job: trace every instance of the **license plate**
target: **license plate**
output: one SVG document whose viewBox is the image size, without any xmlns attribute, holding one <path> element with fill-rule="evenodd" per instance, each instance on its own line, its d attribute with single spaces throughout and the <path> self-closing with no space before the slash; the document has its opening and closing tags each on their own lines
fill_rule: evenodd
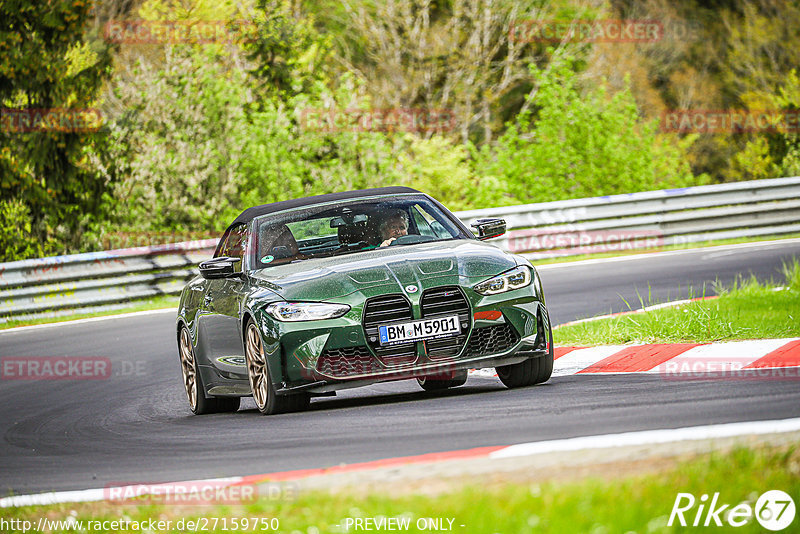
<svg viewBox="0 0 800 534">
<path fill-rule="evenodd" d="M 381 345 L 390 345 L 428 339 L 434 339 L 453 336 L 460 333 L 460 323 L 458 315 L 452 316 L 440 317 L 390 325 L 379 325 L 379 337 Z"/>
</svg>

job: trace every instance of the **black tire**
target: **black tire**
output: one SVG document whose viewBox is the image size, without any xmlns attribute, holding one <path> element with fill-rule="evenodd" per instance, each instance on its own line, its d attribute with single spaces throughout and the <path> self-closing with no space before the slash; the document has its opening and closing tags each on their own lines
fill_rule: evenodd
<svg viewBox="0 0 800 534">
<path fill-rule="evenodd" d="M 458 370 L 452 372 L 434 375 L 428 375 L 416 378 L 418 383 L 425 391 L 437 391 L 456 387 L 464 385 L 467 380 L 468 374 L 468 370 Z"/>
<path fill-rule="evenodd" d="M 549 346 L 548 353 L 542 356 L 526 360 L 516 364 L 496 367 L 497 374 L 503 384 L 510 388 L 524 387 L 546 382 L 552 375 L 554 359 L 554 351 L 552 333 L 551 328 L 549 331 Z"/>
<path fill-rule="evenodd" d="M 178 337 L 179 355 L 185 389 L 191 410 L 196 415 L 227 412 L 234 412 L 238 410 L 240 403 L 240 397 L 210 397 L 206 395 L 202 376 L 199 372 L 188 328 L 183 324 Z"/>
<path fill-rule="evenodd" d="M 304 393 L 289 395 L 277 395 L 272 380 L 266 360 L 260 333 L 255 323 L 250 319 L 245 328 L 244 350 L 251 390 L 258 409 L 262 414 L 269 415 L 306 410 L 310 403 L 310 396 Z"/>
<path fill-rule="evenodd" d="M 552 332 L 552 328 L 550 326 L 548 331 L 549 337 L 549 346 L 547 355 L 540 359 L 539 371 L 537 379 L 535 383 L 537 384 L 546 382 L 551 378 L 554 364 L 554 345 Z"/>
</svg>

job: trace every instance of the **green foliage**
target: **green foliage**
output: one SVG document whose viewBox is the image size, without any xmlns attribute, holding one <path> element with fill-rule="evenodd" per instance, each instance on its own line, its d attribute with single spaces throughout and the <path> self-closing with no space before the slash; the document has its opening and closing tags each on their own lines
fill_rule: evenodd
<svg viewBox="0 0 800 534">
<path fill-rule="evenodd" d="M 244 149 L 240 203 L 242 207 L 308 195 L 407 183 L 411 180 L 398 164 L 399 157 L 408 150 L 409 137 L 400 133 L 392 134 L 356 127 L 331 125 L 308 117 L 329 113 L 336 116 L 353 115 L 357 109 L 369 110 L 369 103 L 362 95 L 360 83 L 351 76 L 343 76 L 334 83 L 334 89 L 329 89 L 327 85 L 317 80 L 308 92 L 294 96 L 264 98 L 258 104 L 258 110 L 251 113 L 247 139 L 242 139 Z"/>
<path fill-rule="evenodd" d="M 785 112 L 792 113 L 796 117 L 800 116 L 800 77 L 794 68 L 786 77 L 777 94 L 770 97 L 770 102 L 779 109 Z M 800 176 L 800 134 L 798 134 L 798 122 L 794 121 L 794 128 L 780 132 L 780 142 L 785 151 L 785 155 L 781 162 L 783 176 Z"/>
<path fill-rule="evenodd" d="M 251 21 L 258 29 L 246 39 L 226 43 L 182 45 L 123 45 L 115 52 L 116 68 L 112 74 L 109 50 L 89 26 L 91 15 L 85 3 L 59 0 L 40 5 L 0 1 L 0 95 L 3 107 L 100 107 L 106 122 L 101 132 L 0 132 L 0 192 L 27 207 L 35 249 L 24 247 L 14 254 L 44 254 L 100 248 L 114 232 L 198 234 L 219 232 L 240 210 L 252 205 L 315 194 L 388 185 L 407 185 L 430 193 L 455 210 L 627 192 L 703 182 L 691 176 L 685 156 L 698 137 L 657 135 L 654 122 L 641 120 L 630 89 L 610 90 L 603 85 L 580 83 L 578 77 L 586 74 L 589 43 L 566 43 L 547 51 L 544 43 L 510 43 L 507 29 L 514 20 L 542 16 L 603 18 L 606 7 L 585 9 L 562 3 L 538 7 L 514 0 L 455 1 L 418 8 L 414 2 L 350 4 L 280 0 L 147 0 L 130 16 L 147 20 L 204 20 Z M 344 113 L 392 108 L 447 109 L 455 117 L 453 130 L 410 132 L 353 127 L 329 128 L 310 125 L 303 119 L 306 112 Z M 736 161 L 747 169 L 764 152 L 756 145 Z M 771 162 L 780 162 L 770 145 Z"/>
<path fill-rule="evenodd" d="M 0 235 L 0 250 L 2 254 L 0 258 L 0 263 L 42 256 L 43 248 L 37 238 L 32 235 L 32 231 L 29 209 L 25 204 L 18 200 L 1 200 L 0 205 L 0 228 L 4 229 Z"/>
<path fill-rule="evenodd" d="M 408 185 L 430 194 L 441 201 L 452 210 L 466 209 L 470 191 L 464 191 L 471 186 L 473 178 L 468 159 L 468 153 L 465 146 L 454 146 L 445 138 L 437 136 L 429 139 L 413 139 L 407 151 L 401 155 L 400 164 L 409 178 Z"/>
<path fill-rule="evenodd" d="M 111 59 L 108 48 L 97 38 L 92 38 L 85 33 L 85 26 L 90 17 L 91 3 L 69 0 L 56 0 L 49 2 L 0 1 L 0 107 L 27 110 L 44 110 L 59 108 L 76 110 L 93 107 L 99 87 L 108 73 Z M 22 202 L 30 212 L 30 231 L 40 243 L 46 243 L 44 251 L 49 253 L 80 245 L 81 233 L 102 210 L 102 199 L 107 183 L 86 163 L 86 149 L 97 141 L 99 134 L 88 131 L 49 128 L 27 131 L 5 121 L 0 132 L 0 195 Z M 3 232 L 12 231 L 4 226 Z"/>
<path fill-rule="evenodd" d="M 640 121 L 634 100 L 628 88 L 610 96 L 603 85 L 588 88 L 583 92 L 578 83 L 573 60 L 555 60 L 545 70 L 531 64 L 531 72 L 539 87 L 532 99 L 537 111 L 520 113 L 494 147 L 484 146 L 477 155 L 477 173 L 494 177 L 504 184 L 515 203 L 537 202 L 684 186 L 696 183 L 681 152 L 681 147 L 657 137 L 655 121 Z"/>
<path fill-rule="evenodd" d="M 174 46 L 168 51 L 161 67 L 142 61 L 135 66 L 129 78 L 118 80 L 108 106 L 117 110 L 117 115 L 109 121 L 107 143 L 92 157 L 113 184 L 114 209 L 111 224 L 143 231 L 173 229 L 178 231 L 219 230 L 226 225 L 218 218 L 237 197 L 238 170 L 243 152 L 239 139 L 243 134 L 240 129 L 245 124 L 246 74 L 234 69 L 226 69 L 219 56 L 221 52 L 213 47 Z"/>
<path fill-rule="evenodd" d="M 734 156 L 732 164 L 732 171 L 737 178 L 747 180 L 777 177 L 780 173 L 780 169 L 774 162 L 770 154 L 770 149 L 768 141 L 763 137 L 757 137 L 752 140 L 748 141 L 744 149 L 739 152 Z"/>
<path fill-rule="evenodd" d="M 292 2 L 285 0 L 257 0 L 254 21 L 258 29 L 253 40 L 245 46 L 253 63 L 252 72 L 262 91 L 268 95 L 295 95 L 312 91 L 315 82 L 322 79 L 322 68 L 328 53 L 328 44 L 313 28 L 313 19 L 309 16 L 300 19 L 294 15 Z"/>
</svg>

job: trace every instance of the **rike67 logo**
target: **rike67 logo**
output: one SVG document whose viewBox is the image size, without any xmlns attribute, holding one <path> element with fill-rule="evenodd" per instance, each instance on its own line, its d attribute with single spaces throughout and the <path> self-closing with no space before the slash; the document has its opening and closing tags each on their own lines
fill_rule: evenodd
<svg viewBox="0 0 800 534">
<path fill-rule="evenodd" d="M 792 525 L 796 514 L 796 508 L 793 499 L 785 492 L 778 490 L 770 490 L 759 496 L 754 506 L 749 502 L 743 502 L 733 505 L 725 503 L 720 500 L 720 493 L 716 491 L 710 499 L 708 494 L 702 494 L 698 500 L 692 493 L 678 493 L 674 502 L 667 526 L 678 524 L 682 526 L 705 527 L 713 526 L 720 527 L 726 525 L 732 527 L 741 527 L 755 520 L 764 528 L 771 531 L 781 531 Z"/>
</svg>

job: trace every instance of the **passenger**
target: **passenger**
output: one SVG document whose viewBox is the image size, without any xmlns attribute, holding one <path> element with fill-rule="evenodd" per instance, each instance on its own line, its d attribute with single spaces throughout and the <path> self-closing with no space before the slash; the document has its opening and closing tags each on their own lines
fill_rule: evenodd
<svg viewBox="0 0 800 534">
<path fill-rule="evenodd" d="M 379 225 L 379 230 L 381 242 L 380 247 L 388 246 L 398 238 L 403 236 L 408 235 L 408 214 L 398 208 L 387 214 L 381 221 Z"/>
</svg>

